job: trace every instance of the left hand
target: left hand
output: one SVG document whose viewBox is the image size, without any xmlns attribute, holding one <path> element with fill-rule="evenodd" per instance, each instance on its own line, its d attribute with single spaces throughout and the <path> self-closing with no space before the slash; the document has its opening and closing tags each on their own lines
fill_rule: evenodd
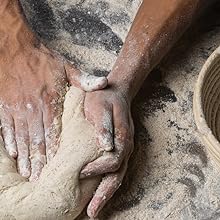
<svg viewBox="0 0 220 220">
<path fill-rule="evenodd" d="M 120 186 L 126 172 L 129 158 L 133 150 L 133 139 L 134 134 L 133 121 L 131 116 L 129 99 L 119 89 L 113 88 L 106 88 L 108 89 L 87 93 L 85 99 L 85 114 L 87 119 L 95 126 L 98 144 L 104 151 L 103 155 L 94 161 L 85 166 L 81 172 L 81 178 L 91 177 L 93 176 L 104 175 L 104 176 L 91 201 L 87 210 L 88 217 L 95 218 L 106 203 Z"/>
<path fill-rule="evenodd" d="M 66 90 L 67 84 L 74 85 L 86 91 L 92 91 L 106 87 L 108 80 L 104 77 L 95 77 L 86 73 L 81 72 L 49 50 L 41 44 L 38 49 L 31 45 L 23 51 L 23 45 L 19 41 L 15 41 L 19 43 L 16 47 L 22 48 L 13 55 L 7 52 L 12 50 L 7 47 L 8 44 L 13 46 L 14 44 L 9 42 L 2 48 L 3 54 L 0 58 L 0 111 L 1 133 L 7 151 L 10 156 L 16 159 L 18 172 L 24 177 L 32 181 L 37 181 L 44 166 L 44 165 L 50 161 L 55 155 L 59 145 L 58 144 L 62 125 L 61 120 L 64 97 Z M 13 33 L 17 36 L 19 34 Z"/>
</svg>

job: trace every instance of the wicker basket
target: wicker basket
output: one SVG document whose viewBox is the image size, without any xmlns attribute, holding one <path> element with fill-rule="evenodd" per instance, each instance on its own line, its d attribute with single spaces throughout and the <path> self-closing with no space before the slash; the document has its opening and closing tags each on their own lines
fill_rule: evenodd
<svg viewBox="0 0 220 220">
<path fill-rule="evenodd" d="M 197 82 L 195 88 L 193 108 L 195 120 L 196 124 L 201 135 L 204 143 L 210 153 L 216 162 L 220 165 L 220 105 L 220 46 L 209 58 L 206 62 L 201 71 Z"/>
</svg>

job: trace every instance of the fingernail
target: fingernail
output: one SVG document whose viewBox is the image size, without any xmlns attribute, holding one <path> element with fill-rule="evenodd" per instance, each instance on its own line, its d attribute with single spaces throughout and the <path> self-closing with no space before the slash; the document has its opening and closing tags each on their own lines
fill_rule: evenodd
<svg viewBox="0 0 220 220">
<path fill-rule="evenodd" d="M 15 159 L 17 158 L 17 152 L 13 150 L 10 150 L 9 153 L 10 156 Z"/>
<path fill-rule="evenodd" d="M 82 179 L 87 178 L 91 176 L 91 173 L 87 170 L 89 169 L 84 169 L 86 170 L 82 170 L 80 174 L 80 179 Z"/>
<path fill-rule="evenodd" d="M 22 177 L 27 178 L 31 177 L 30 176 L 30 171 L 26 169 L 27 170 L 22 170 L 20 173 Z"/>
<path fill-rule="evenodd" d="M 104 147 L 102 147 L 104 151 L 109 152 L 110 152 L 114 149 L 113 145 L 109 144 L 104 144 L 103 142 L 102 146 Z M 107 142 L 106 140 L 105 142 Z"/>
<path fill-rule="evenodd" d="M 99 135 L 98 138 L 99 143 L 102 149 L 105 151 L 109 152 L 113 150 L 114 149 L 113 144 L 111 140 L 111 136 L 110 139 L 107 135 L 107 137 L 102 135 Z"/>
<path fill-rule="evenodd" d="M 97 198 L 93 198 L 93 200 L 89 205 L 87 210 L 87 214 L 90 218 L 94 218 L 93 219 L 97 217 L 99 213 L 103 206 L 103 200 L 104 202 L 103 198 L 99 197 L 95 197 Z M 99 205 L 97 207 L 97 204 L 101 204 Z"/>
<path fill-rule="evenodd" d="M 109 145 L 107 146 L 105 146 L 104 150 L 108 152 L 112 151 L 113 150 L 113 146 Z"/>
<path fill-rule="evenodd" d="M 35 182 L 40 178 L 36 175 L 32 175 L 29 179 L 30 182 Z"/>
<path fill-rule="evenodd" d="M 80 178 L 81 179 L 85 179 L 87 177 L 84 173 L 80 173 L 79 179 Z"/>
<path fill-rule="evenodd" d="M 22 177 L 27 178 L 29 178 L 31 174 L 30 169 L 30 165 L 28 161 L 24 159 L 19 159 L 18 157 L 18 162 L 17 167 L 18 165 L 18 171 Z"/>
<path fill-rule="evenodd" d="M 97 215 L 94 215 L 97 213 L 93 210 L 92 209 L 90 206 L 87 211 L 87 213 L 88 217 L 92 219 L 96 218 Z M 91 210 L 90 211 L 90 209 L 91 209 Z"/>
<path fill-rule="evenodd" d="M 100 77 L 98 78 L 97 79 L 98 87 L 104 88 L 108 85 L 108 81 L 106 77 Z"/>
</svg>

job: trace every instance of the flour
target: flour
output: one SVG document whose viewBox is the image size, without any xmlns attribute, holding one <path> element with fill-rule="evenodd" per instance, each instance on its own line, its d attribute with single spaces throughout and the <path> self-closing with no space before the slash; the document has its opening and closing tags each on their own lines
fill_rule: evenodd
<svg viewBox="0 0 220 220">
<path fill-rule="evenodd" d="M 30 0 L 21 0 L 22 5 L 27 18 L 33 29 L 49 47 L 58 51 L 77 66 L 78 68 L 91 74 L 100 75 L 106 75 L 110 72 L 119 53 L 122 47 L 142 0 L 123 0 L 119 1 L 115 0 L 67 0 L 48 0 L 43 3 Z"/>
<path fill-rule="evenodd" d="M 79 83 L 80 82 L 82 89 L 83 87 L 85 91 L 90 92 L 96 90 L 101 87 L 104 88 L 106 87 L 108 82 L 107 83 L 106 77 L 96 77 L 92 75 L 89 75 L 89 74 L 82 71 L 81 72 L 81 73 L 78 79 Z"/>
<path fill-rule="evenodd" d="M 103 126 L 103 130 L 101 131 L 96 131 L 99 132 L 97 135 L 100 146 L 106 151 L 112 151 L 113 149 L 114 144 L 113 141 L 113 129 L 112 118 L 112 114 L 111 114 L 107 111 L 105 111 L 103 115 L 102 122 Z"/>
</svg>

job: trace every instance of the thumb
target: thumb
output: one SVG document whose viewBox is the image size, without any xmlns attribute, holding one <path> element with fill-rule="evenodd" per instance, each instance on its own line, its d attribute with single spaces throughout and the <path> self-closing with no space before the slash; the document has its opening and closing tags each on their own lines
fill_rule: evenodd
<svg viewBox="0 0 220 220">
<path fill-rule="evenodd" d="M 83 71 L 77 70 L 75 67 L 68 63 L 65 64 L 66 75 L 67 73 L 67 78 L 70 84 L 79 87 L 85 91 L 88 92 L 104 89 L 108 84 L 108 81 L 106 77 L 98 77 L 90 74 Z"/>
</svg>

